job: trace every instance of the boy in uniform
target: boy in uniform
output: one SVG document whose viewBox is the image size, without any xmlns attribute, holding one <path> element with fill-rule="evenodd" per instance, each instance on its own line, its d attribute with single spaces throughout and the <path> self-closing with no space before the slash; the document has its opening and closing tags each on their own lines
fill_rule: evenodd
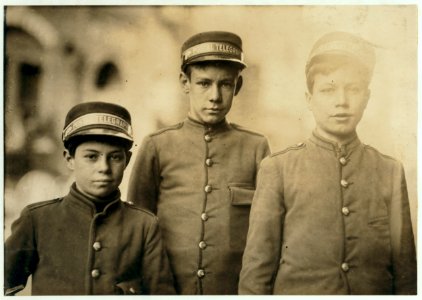
<svg viewBox="0 0 422 300">
<path fill-rule="evenodd" d="M 250 207 L 254 193 L 257 170 L 262 159 L 269 154 L 269 147 L 266 138 L 260 134 L 248 130 L 238 125 L 227 122 L 226 115 L 230 110 L 234 96 L 238 93 L 242 85 L 240 73 L 246 66 L 243 60 L 241 37 L 229 32 L 205 32 L 193 36 L 182 45 L 182 62 L 180 80 L 183 90 L 188 96 L 190 103 L 188 117 L 181 123 L 158 131 L 146 137 L 141 146 L 130 178 L 128 199 L 143 207 L 157 213 L 175 280 L 176 291 L 180 294 L 236 294 L 242 256 L 246 240 Z"/>
<path fill-rule="evenodd" d="M 5 295 L 12 295 L 25 287 L 28 276 L 32 275 L 32 295 L 149 294 L 173 294 L 174 290 L 167 257 L 164 250 L 156 216 L 127 202 L 121 201 L 119 187 L 126 167 L 131 157 L 130 149 L 133 143 L 130 113 L 124 108 L 115 104 L 100 102 L 87 102 L 75 106 L 68 112 L 62 136 L 65 148 L 64 155 L 67 165 L 74 173 L 75 181 L 70 188 L 69 194 L 62 198 L 37 203 L 27 206 L 12 226 L 12 233 L 5 243 Z"/>
<path fill-rule="evenodd" d="M 306 98 L 316 122 L 316 128 L 309 140 L 272 155 L 262 162 L 251 212 L 250 225 L 240 278 L 239 294 L 416 294 L 416 259 L 405 177 L 401 163 L 369 146 L 361 143 L 356 133 L 356 128 L 363 114 L 370 96 L 369 86 L 375 61 L 374 49 L 369 43 L 354 35 L 342 32 L 335 32 L 326 35 L 316 42 L 309 56 L 306 68 L 308 91 Z"/>
</svg>

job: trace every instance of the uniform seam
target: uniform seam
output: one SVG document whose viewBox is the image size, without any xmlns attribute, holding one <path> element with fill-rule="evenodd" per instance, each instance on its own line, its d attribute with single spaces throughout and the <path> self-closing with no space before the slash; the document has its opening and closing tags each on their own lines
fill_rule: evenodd
<svg viewBox="0 0 422 300">
<path fill-rule="evenodd" d="M 269 157 L 273 157 L 284 154 L 292 150 L 299 150 L 305 148 L 306 148 L 306 144 L 302 144 L 304 145 L 296 146 L 291 146 L 283 150 L 270 154 Z"/>
<path fill-rule="evenodd" d="M 398 160 L 393 157 L 382 153 L 375 148 L 369 145 L 365 144 L 363 144 L 364 148 L 370 150 L 371 150 L 375 152 L 383 157 L 394 161 L 394 162 L 398 162 Z"/>
<path fill-rule="evenodd" d="M 157 136 L 171 130 L 177 130 L 183 127 L 183 122 L 180 122 L 180 123 L 161 129 L 156 132 L 149 134 L 150 138 L 151 137 Z"/>
<path fill-rule="evenodd" d="M 40 202 L 31 204 L 27 206 L 28 210 L 31 211 L 36 209 L 41 208 L 45 206 L 54 204 L 60 202 L 63 198 L 62 196 L 61 198 L 57 198 L 50 200 Z"/>
<path fill-rule="evenodd" d="M 234 123 L 230 123 L 230 124 L 234 130 L 245 132 L 256 136 L 263 137 L 265 138 L 266 137 L 262 134 L 248 129 L 243 127 L 240 125 Z"/>
<path fill-rule="evenodd" d="M 148 215 L 154 219 L 158 218 L 157 217 L 157 216 L 148 210 L 134 205 L 132 205 L 126 202 L 122 201 L 127 208 L 132 209 L 141 213 L 147 214 Z"/>
</svg>

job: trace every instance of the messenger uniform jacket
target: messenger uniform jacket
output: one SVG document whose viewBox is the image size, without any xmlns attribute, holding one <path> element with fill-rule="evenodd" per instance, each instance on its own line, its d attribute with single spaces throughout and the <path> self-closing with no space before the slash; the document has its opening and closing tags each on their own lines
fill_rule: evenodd
<svg viewBox="0 0 422 300">
<path fill-rule="evenodd" d="M 275 154 L 263 161 L 258 178 L 257 188 L 251 211 L 250 225 L 240 278 L 239 293 L 246 294 L 416 294 L 416 259 L 405 177 L 401 164 L 390 157 L 381 154 L 372 147 L 362 144 L 357 137 L 350 144 L 340 147 L 314 134 L 307 142 Z"/>
<path fill-rule="evenodd" d="M 181 294 L 236 294 L 242 256 L 246 240 L 250 207 L 254 193 L 257 170 L 262 159 L 269 154 L 269 146 L 265 137 L 224 121 L 210 128 L 189 118 L 183 122 L 150 135 L 145 138 L 141 147 L 131 176 L 128 199 L 157 213 L 169 257 L 171 268 L 175 277 L 176 291 Z"/>
<path fill-rule="evenodd" d="M 77 191 L 73 184 L 69 194 L 63 198 L 41 202 L 27 206 L 12 226 L 12 235 L 7 239 L 5 247 L 5 294 L 12 294 L 25 286 L 28 277 L 32 274 L 32 295 L 38 295 L 141 294 L 174 294 L 173 282 L 164 250 L 156 217 L 152 214 L 120 200 L 120 192 L 116 191 L 111 201 L 102 211 L 97 213 L 93 202 Z"/>
</svg>

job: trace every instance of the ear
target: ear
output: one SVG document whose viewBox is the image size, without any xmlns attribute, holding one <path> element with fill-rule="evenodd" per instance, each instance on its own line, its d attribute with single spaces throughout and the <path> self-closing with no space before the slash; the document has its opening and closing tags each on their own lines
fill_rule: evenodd
<svg viewBox="0 0 422 300">
<path fill-rule="evenodd" d="M 69 151 L 66 148 L 63 152 L 63 156 L 66 162 L 68 168 L 73 171 L 74 169 L 74 157 L 70 155 Z"/>
<path fill-rule="evenodd" d="M 312 111 L 312 107 L 311 103 L 312 99 L 312 94 L 308 92 L 305 92 L 305 97 L 307 104 L 308 109 L 311 111 Z"/>
<path fill-rule="evenodd" d="M 243 77 L 240 75 L 237 80 L 237 81 L 234 94 L 236 96 L 239 92 L 243 84 Z"/>
<path fill-rule="evenodd" d="M 190 90 L 190 81 L 187 75 L 183 72 L 181 72 L 179 76 L 179 81 L 181 85 L 182 89 L 184 93 L 188 94 Z"/>
<path fill-rule="evenodd" d="M 132 152 L 131 151 L 127 151 L 126 154 L 126 168 L 129 163 L 132 156 Z"/>
</svg>

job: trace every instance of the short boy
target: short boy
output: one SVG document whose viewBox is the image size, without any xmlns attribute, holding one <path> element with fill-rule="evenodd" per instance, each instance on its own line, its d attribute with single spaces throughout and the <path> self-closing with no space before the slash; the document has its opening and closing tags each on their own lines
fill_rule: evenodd
<svg viewBox="0 0 422 300">
<path fill-rule="evenodd" d="M 375 61 L 374 49 L 369 43 L 354 35 L 342 32 L 335 32 L 326 35 L 317 41 L 310 54 L 306 69 L 308 89 L 307 100 L 316 122 L 316 128 L 308 141 L 274 154 L 262 162 L 251 212 L 250 227 L 240 276 L 239 293 L 244 294 L 412 294 L 416 294 L 416 260 L 406 184 L 403 168 L 399 162 L 360 142 L 355 131 L 370 96 L 369 86 Z"/>
<path fill-rule="evenodd" d="M 141 147 L 130 179 L 128 199 L 157 213 L 175 280 L 176 291 L 180 294 L 236 294 L 242 256 L 246 240 L 250 207 L 254 193 L 257 170 L 262 159 L 269 154 L 269 147 L 266 138 L 259 134 L 227 121 L 226 116 L 230 110 L 234 96 L 238 93 L 242 85 L 241 71 L 246 66 L 243 60 L 242 42 L 239 36 L 229 32 L 205 32 L 193 36 L 182 45 L 182 66 L 180 80 L 183 91 L 188 95 L 190 106 L 188 117 L 181 123 L 161 130 L 146 137 Z"/>
<path fill-rule="evenodd" d="M 29 276 L 32 275 L 32 295 L 149 294 L 173 294 L 174 290 L 167 259 L 162 243 L 156 216 L 129 203 L 120 200 L 119 184 L 131 156 L 130 148 L 133 144 L 130 113 L 124 108 L 115 104 L 100 102 L 87 102 L 75 106 L 68 112 L 62 136 L 65 148 L 64 155 L 67 165 L 74 173 L 75 181 L 70 188 L 69 194 L 62 198 L 37 203 L 27 206 L 12 226 L 12 233 L 5 243 L 5 279 L 4 286 L 6 295 L 13 295 L 25 286 Z"/>
</svg>

